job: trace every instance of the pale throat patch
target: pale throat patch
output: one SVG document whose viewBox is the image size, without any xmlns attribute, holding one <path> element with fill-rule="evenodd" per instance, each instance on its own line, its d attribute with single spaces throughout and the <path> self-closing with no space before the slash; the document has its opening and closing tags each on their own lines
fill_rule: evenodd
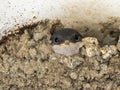
<svg viewBox="0 0 120 90">
<path fill-rule="evenodd" d="M 80 43 L 81 42 L 77 42 L 73 44 L 66 45 L 62 44 L 64 45 L 53 45 L 53 49 L 55 53 L 61 54 L 67 56 L 69 56 L 74 55 L 79 53 Z"/>
</svg>

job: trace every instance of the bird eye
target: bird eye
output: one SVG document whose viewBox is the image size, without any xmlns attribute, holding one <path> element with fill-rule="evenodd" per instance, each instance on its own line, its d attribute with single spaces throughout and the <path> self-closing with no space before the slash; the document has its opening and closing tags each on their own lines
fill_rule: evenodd
<svg viewBox="0 0 120 90">
<path fill-rule="evenodd" d="M 59 43 L 60 41 L 60 39 L 56 37 L 54 40 L 55 43 Z"/>
<path fill-rule="evenodd" d="M 80 39 L 79 35 L 75 34 L 74 39 L 75 41 L 79 41 Z"/>
</svg>

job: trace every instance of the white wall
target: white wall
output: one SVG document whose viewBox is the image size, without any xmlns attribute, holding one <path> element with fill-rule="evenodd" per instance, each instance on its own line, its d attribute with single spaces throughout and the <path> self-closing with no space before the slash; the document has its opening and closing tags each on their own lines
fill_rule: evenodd
<svg viewBox="0 0 120 90">
<path fill-rule="evenodd" d="M 0 36 L 2 36 L 5 34 L 2 32 L 8 31 L 21 25 L 27 23 L 35 22 L 45 18 L 52 19 L 61 19 L 64 25 L 65 25 L 68 27 L 80 27 L 83 25 L 89 25 L 87 26 L 94 24 L 94 23 L 97 24 L 97 23 L 106 21 L 108 18 L 113 17 L 119 17 L 120 15 L 120 0 L 0 0 Z M 32 17 L 36 16 L 37 18 L 35 19 Z"/>
</svg>

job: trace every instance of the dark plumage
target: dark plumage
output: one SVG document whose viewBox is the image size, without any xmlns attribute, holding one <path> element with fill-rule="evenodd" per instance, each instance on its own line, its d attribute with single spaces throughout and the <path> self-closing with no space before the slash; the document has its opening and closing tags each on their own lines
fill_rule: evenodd
<svg viewBox="0 0 120 90">
<path fill-rule="evenodd" d="M 57 45 L 61 44 L 65 42 L 67 40 L 70 42 L 75 43 L 79 41 L 81 41 L 82 37 L 82 35 L 75 30 L 70 28 L 66 28 L 62 29 L 53 33 L 51 36 L 51 38 L 52 44 Z"/>
</svg>

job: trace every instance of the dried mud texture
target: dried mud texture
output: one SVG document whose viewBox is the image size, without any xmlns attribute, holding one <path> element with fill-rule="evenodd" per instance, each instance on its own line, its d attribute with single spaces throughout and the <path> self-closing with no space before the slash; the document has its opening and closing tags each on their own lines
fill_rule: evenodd
<svg viewBox="0 0 120 90">
<path fill-rule="evenodd" d="M 112 20 L 112 22 L 105 23 L 99 25 L 102 25 L 101 31 L 105 32 L 101 32 L 104 37 L 103 39 L 92 37 L 84 37 L 82 40 L 80 47 L 80 53 L 76 55 L 72 56 L 66 57 L 62 55 L 56 54 L 52 51 L 52 48 L 50 42 L 49 43 L 51 29 L 52 30 L 54 29 L 58 30 L 64 27 L 58 20 L 54 21 L 44 20 L 46 21 L 42 21 L 37 24 L 33 26 L 26 27 L 19 30 L 20 32 L 15 33 L 10 35 L 9 36 L 4 38 L 0 45 L 0 90 L 120 90 L 120 37 L 118 41 L 118 38 L 120 29 L 118 27 L 120 22 L 115 20 Z M 106 44 L 101 42 L 104 40 L 111 41 L 115 41 L 114 44 L 109 42 L 109 45 L 104 45 Z M 110 32 L 106 31 L 103 30 L 109 30 L 110 28 Z M 116 28 L 115 30 L 114 32 L 114 28 Z"/>
</svg>

